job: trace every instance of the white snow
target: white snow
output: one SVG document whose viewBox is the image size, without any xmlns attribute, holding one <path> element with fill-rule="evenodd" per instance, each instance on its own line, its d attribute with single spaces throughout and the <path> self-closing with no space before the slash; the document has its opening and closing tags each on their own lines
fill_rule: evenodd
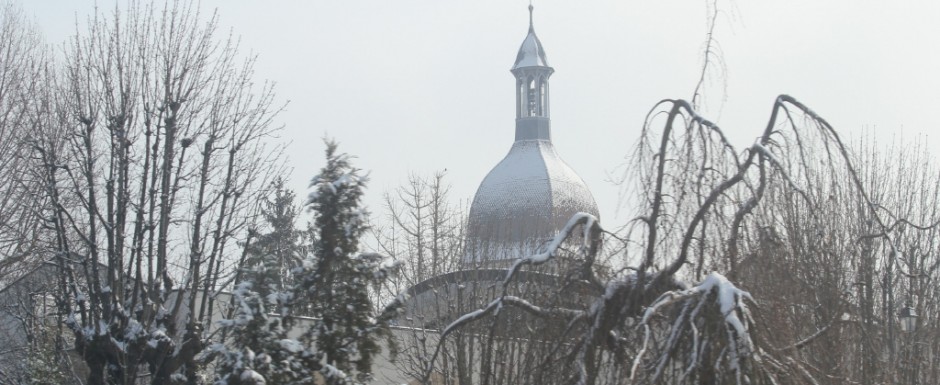
<svg viewBox="0 0 940 385">
<path fill-rule="evenodd" d="M 565 225 L 542 252 L 517 260 L 507 274 L 506 281 L 510 279 L 514 272 L 518 270 L 521 265 L 526 264 L 538 265 L 546 262 L 555 257 L 555 254 L 579 222 L 584 221 L 585 234 L 589 234 L 590 229 L 598 219 L 592 214 L 582 212 L 578 212 L 571 217 Z M 582 239 L 584 243 L 589 241 L 589 237 L 586 236 Z"/>
<path fill-rule="evenodd" d="M 499 298 L 490 303 L 485 307 L 463 315 L 456 320 L 450 323 L 441 333 L 442 336 L 449 334 L 453 329 L 465 323 L 475 319 L 481 317 L 493 309 L 501 304 L 502 300 L 503 299 Z"/>
<path fill-rule="evenodd" d="M 713 272 L 706 277 L 700 284 L 691 290 L 703 293 L 713 290 L 717 290 L 720 309 L 725 318 L 726 322 L 734 327 L 739 336 L 743 336 L 747 335 L 745 327 L 735 311 L 738 306 L 743 307 L 746 305 L 738 299 L 744 297 L 753 300 L 750 295 L 745 291 L 739 289 L 729 281 L 723 275 Z"/>
<path fill-rule="evenodd" d="M 292 353 L 298 353 L 304 349 L 302 344 L 295 340 L 291 339 L 283 339 L 278 342 L 282 348 Z"/>
<path fill-rule="evenodd" d="M 257 384 L 266 384 L 266 380 L 262 375 L 250 369 L 247 369 L 242 372 L 240 379 L 243 381 L 253 381 Z"/>
<path fill-rule="evenodd" d="M 344 372 L 333 366 L 328 364 L 324 364 L 323 368 L 321 371 L 324 376 L 328 378 L 346 378 L 346 374 Z"/>
<path fill-rule="evenodd" d="M 143 328 L 139 322 L 134 319 L 130 319 L 128 325 L 125 330 L 125 338 L 129 340 L 135 339 L 143 333 Z"/>
<path fill-rule="evenodd" d="M 750 339 L 745 322 L 749 317 L 749 312 L 743 299 L 753 300 L 749 293 L 738 288 L 719 273 L 712 272 L 697 286 L 687 289 L 667 292 L 663 294 L 646 309 L 641 321 L 645 332 L 644 343 L 634 360 L 633 367 L 635 374 L 637 368 L 646 352 L 647 344 L 651 337 L 650 318 L 663 306 L 692 298 L 697 298 L 698 302 L 690 317 L 694 318 L 700 311 L 711 292 L 716 293 L 716 303 L 728 329 L 726 334 L 729 345 L 720 351 L 719 356 L 727 356 L 730 367 L 735 371 L 739 384 L 741 380 L 741 354 L 748 355 L 753 352 L 753 345 Z M 699 359 L 698 355 L 699 351 L 698 331 L 691 322 L 695 334 L 693 344 L 693 358 L 689 364 L 689 368 L 693 367 Z M 678 338 L 676 334 L 680 326 L 678 320 L 671 327 L 670 339 Z M 685 317 L 689 308 L 685 308 L 680 318 Z M 661 361 L 660 370 L 664 367 Z"/>
</svg>

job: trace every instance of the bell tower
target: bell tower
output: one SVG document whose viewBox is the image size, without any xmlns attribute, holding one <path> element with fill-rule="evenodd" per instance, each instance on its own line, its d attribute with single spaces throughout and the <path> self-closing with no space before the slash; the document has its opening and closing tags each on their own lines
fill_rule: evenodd
<svg viewBox="0 0 940 385">
<path fill-rule="evenodd" d="M 551 140 L 550 125 L 550 107 L 549 99 L 550 93 L 549 78 L 555 70 L 548 65 L 543 47 L 534 30 L 533 19 L 533 6 L 529 4 L 529 28 L 528 33 L 520 48 L 511 72 L 516 77 L 516 125 L 515 140 Z"/>
<path fill-rule="evenodd" d="M 518 258 L 530 255 L 537 251 L 563 228 L 575 213 L 584 212 L 598 216 L 597 206 L 589 189 L 580 176 L 563 161 L 551 141 L 550 118 L 550 94 L 549 79 L 555 70 L 548 63 L 542 44 L 535 33 L 532 20 L 533 7 L 529 5 L 529 31 L 522 43 L 511 71 L 515 79 L 516 99 L 515 140 L 506 156 L 485 177 L 478 188 L 469 210 L 465 251 L 461 264 L 464 269 L 487 269 L 508 267 Z"/>
</svg>

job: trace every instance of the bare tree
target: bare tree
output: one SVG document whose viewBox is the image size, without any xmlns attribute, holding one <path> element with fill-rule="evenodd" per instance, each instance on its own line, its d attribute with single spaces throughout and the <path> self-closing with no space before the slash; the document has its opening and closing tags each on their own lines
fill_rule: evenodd
<svg viewBox="0 0 940 385">
<path fill-rule="evenodd" d="M 378 251 L 388 255 L 402 264 L 402 272 L 389 281 L 390 285 L 377 294 L 377 298 L 392 298 L 400 293 L 406 292 L 413 296 L 418 291 L 429 293 L 433 298 L 428 306 L 418 310 L 413 300 L 406 315 L 397 324 L 410 328 L 399 334 L 402 341 L 397 359 L 397 366 L 402 372 L 415 377 L 420 376 L 425 366 L 424 360 L 434 343 L 432 326 L 453 313 L 451 300 L 454 296 L 454 274 L 458 270 L 463 248 L 465 216 L 458 206 L 451 201 L 449 192 L 450 186 L 446 181 L 444 172 L 437 172 L 427 177 L 411 174 L 404 185 L 385 195 L 386 208 L 388 212 L 384 226 L 375 226 L 374 233 Z M 450 383 L 467 370 L 466 365 L 455 366 L 453 358 L 445 365 L 440 366 L 444 383 Z"/>
<path fill-rule="evenodd" d="M 388 212 L 387 225 L 375 230 L 379 250 L 402 262 L 404 266 L 402 286 L 393 289 L 394 293 L 433 277 L 456 270 L 462 251 L 464 216 L 458 206 L 451 202 L 449 194 L 450 186 L 445 182 L 445 172 L 437 172 L 429 177 L 422 177 L 413 174 L 409 176 L 406 184 L 385 195 L 386 208 Z"/>
<path fill-rule="evenodd" d="M 87 375 L 83 370 L 83 365 L 77 363 L 81 360 L 70 350 L 74 343 L 71 332 L 67 330 L 61 321 L 56 304 L 56 281 L 58 270 L 53 264 L 47 262 L 34 269 L 27 275 L 0 291 L 0 336 L 4 341 L 4 347 L 0 351 L 0 382 L 14 384 L 44 384 L 48 383 L 69 384 L 81 384 Z"/>
<path fill-rule="evenodd" d="M 47 50 L 35 26 L 27 20 L 21 9 L 12 3 L 2 3 L 0 7 L 0 283 L 8 283 L 34 267 L 43 258 L 41 254 L 35 252 L 42 236 L 37 209 L 45 204 L 43 198 L 35 193 L 40 185 L 38 180 L 29 178 L 26 171 L 32 161 L 24 153 L 28 150 L 22 139 L 34 126 L 35 121 L 43 111 L 43 100 L 37 97 L 47 85 L 47 70 L 50 63 Z"/>
<path fill-rule="evenodd" d="M 253 77 L 253 58 L 240 55 L 236 39 L 218 40 L 216 15 L 205 18 L 193 2 L 183 1 L 159 7 L 131 4 L 125 12 L 117 8 L 109 15 L 96 13 L 89 18 L 87 30 L 80 32 L 67 44 L 63 71 L 44 126 L 31 137 L 32 155 L 41 161 L 42 191 L 53 207 L 45 217 L 56 236 L 51 248 L 61 272 L 58 284 L 60 310 L 75 338 L 77 350 L 89 368 L 88 383 L 134 383 L 141 374 L 148 372 L 153 384 L 195 383 L 198 367 L 195 357 L 206 346 L 206 327 L 211 320 L 214 293 L 226 284 L 237 254 L 234 244 L 255 212 L 256 196 L 280 170 L 279 149 L 266 147 L 265 140 L 278 130 L 272 121 L 279 111 L 271 84 L 255 85 Z"/>
<path fill-rule="evenodd" d="M 836 252 L 856 243 L 857 239 L 834 233 L 842 209 L 831 202 L 853 196 L 851 210 L 868 222 L 867 238 L 879 241 L 889 255 L 899 255 L 900 223 L 925 230 L 933 227 L 915 224 L 910 212 L 892 211 L 876 202 L 849 149 L 827 121 L 791 97 L 783 95 L 776 99 L 766 128 L 756 142 L 741 153 L 729 143 L 718 126 L 696 114 L 689 104 L 680 100 L 663 100 L 651 112 L 634 156 L 636 166 L 633 180 L 639 183 L 639 213 L 622 234 L 607 236 L 605 242 L 624 242 L 624 265 L 611 279 L 599 280 L 593 268 L 604 231 L 590 214 L 574 216 L 562 233 L 540 253 L 520 260 L 507 272 L 502 291 L 478 310 L 468 313 L 442 329 L 441 340 L 481 319 L 492 319 L 496 326 L 504 308 L 516 308 L 537 320 L 555 317 L 566 327 L 561 335 L 537 331 L 532 335 L 552 335 L 557 355 L 546 357 L 535 365 L 568 366 L 574 374 L 560 383 L 744 383 L 813 382 L 832 373 L 829 368 L 845 364 L 834 357 L 801 358 L 799 350 L 816 343 L 820 352 L 828 346 L 817 335 L 842 322 L 846 305 L 839 294 L 844 287 L 847 259 Z M 735 285 L 744 267 L 758 263 L 762 255 L 774 254 L 775 242 L 787 242 L 797 263 L 773 261 L 786 265 L 766 274 L 780 275 L 773 284 L 757 280 L 796 306 L 816 306 L 811 312 L 798 311 L 792 314 L 813 314 L 815 323 L 800 322 L 800 327 L 780 338 L 760 330 L 761 301 Z M 506 288 L 529 266 L 552 263 L 568 252 L 581 262 L 580 274 L 565 275 L 565 281 L 587 285 L 586 301 L 566 306 L 513 296 Z M 767 227 L 765 220 L 793 222 L 791 226 Z M 758 215 L 765 211 L 791 210 L 792 215 Z M 574 234 L 583 234 L 580 242 L 564 242 Z M 732 281 L 716 273 L 704 274 L 709 270 L 722 270 Z M 826 294 L 808 302 L 801 296 Z M 436 361 L 442 343 L 429 360 Z M 690 276 L 698 284 L 685 284 Z M 761 269 L 778 265 L 758 264 Z M 494 377 L 481 383 L 497 383 Z"/>
<path fill-rule="evenodd" d="M 878 224 L 878 220 L 851 186 L 850 175 L 817 167 L 809 177 L 814 182 L 805 192 L 826 203 L 809 207 L 799 195 L 777 188 L 769 189 L 766 202 L 755 216 L 754 235 L 742 248 L 749 250 L 742 262 L 739 276 L 742 285 L 764 301 L 761 322 L 768 330 L 760 334 L 778 350 L 785 351 L 815 374 L 820 383 L 936 382 L 936 377 L 929 377 L 930 357 L 936 346 L 913 343 L 915 338 L 936 333 L 936 328 L 928 322 L 922 322 L 914 332 L 901 332 L 897 318 L 900 308 L 908 306 L 921 310 L 933 308 L 931 292 L 935 287 L 936 241 L 938 171 L 934 161 L 924 149 L 916 144 L 878 147 L 870 140 L 855 142 L 852 158 L 859 178 L 889 229 L 884 231 Z M 806 173 L 790 167 L 790 175 L 801 175 Z"/>
</svg>

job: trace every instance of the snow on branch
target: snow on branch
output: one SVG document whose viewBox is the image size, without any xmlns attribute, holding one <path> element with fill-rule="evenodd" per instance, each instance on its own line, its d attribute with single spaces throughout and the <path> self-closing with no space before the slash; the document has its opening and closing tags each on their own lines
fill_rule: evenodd
<svg viewBox="0 0 940 385">
<path fill-rule="evenodd" d="M 644 330 L 643 344 L 634 360 L 630 376 L 634 380 L 646 355 L 653 334 L 651 323 L 653 316 L 661 312 L 666 306 L 678 304 L 681 310 L 679 315 L 667 329 L 666 349 L 658 349 L 660 356 L 654 358 L 657 363 L 651 382 L 656 382 L 661 375 L 671 357 L 671 353 L 680 339 L 680 333 L 691 336 L 693 346 L 688 357 L 686 375 L 697 367 L 705 365 L 716 365 L 726 360 L 734 373 L 736 383 L 741 384 L 745 375 L 745 369 L 748 359 L 760 361 L 750 337 L 748 324 L 752 322 L 745 300 L 753 301 L 749 293 L 738 288 L 719 273 L 712 272 L 702 282 L 692 288 L 664 293 L 645 310 L 639 324 Z M 698 356 L 702 332 L 697 325 L 701 325 L 699 318 L 705 319 L 709 308 L 718 310 L 717 317 L 722 320 L 724 338 L 726 345 L 715 358 L 715 363 L 702 362 L 702 357 Z"/>
<path fill-rule="evenodd" d="M 507 290 L 510 283 L 523 266 L 530 265 L 536 266 L 546 263 L 555 258 L 562 246 L 579 227 L 582 232 L 578 252 L 583 255 L 590 257 L 596 254 L 600 236 L 602 230 L 596 217 L 590 213 L 579 212 L 573 216 L 546 247 L 539 253 L 518 259 L 508 271 L 502 283 L 502 294 L 497 298 L 481 308 L 465 314 L 453 321 L 442 330 L 439 341 L 431 358 L 427 361 L 428 365 L 423 380 L 428 381 L 432 372 L 434 363 L 441 351 L 447 336 L 459 328 L 470 323 L 481 319 L 492 313 L 498 313 L 504 305 L 512 306 L 539 317 L 558 317 L 568 319 L 569 324 L 587 319 L 588 314 L 580 310 L 555 307 L 547 308 L 539 306 L 519 297 L 509 295 Z"/>
<path fill-rule="evenodd" d="M 506 285 L 517 273 L 523 265 L 541 265 L 553 259 L 562 245 L 579 225 L 583 225 L 582 243 L 579 248 L 580 253 L 586 252 L 592 239 L 591 232 L 597 230 L 599 233 L 600 229 L 597 218 L 591 214 L 582 212 L 578 212 L 570 218 L 568 222 L 546 247 L 544 251 L 527 257 L 521 258 L 515 262 L 508 272 L 503 284 Z"/>
</svg>

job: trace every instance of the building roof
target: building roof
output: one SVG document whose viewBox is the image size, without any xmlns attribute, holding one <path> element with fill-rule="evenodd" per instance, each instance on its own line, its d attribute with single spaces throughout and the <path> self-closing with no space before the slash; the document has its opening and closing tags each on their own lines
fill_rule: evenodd
<svg viewBox="0 0 940 385">
<path fill-rule="evenodd" d="M 464 268 L 505 267 L 511 260 L 529 255 L 555 236 L 575 213 L 584 212 L 598 216 L 596 202 L 583 180 L 561 159 L 551 141 L 549 110 L 548 78 L 554 70 L 547 63 L 542 45 L 536 36 L 532 24 L 532 7 L 530 4 L 530 21 L 529 32 L 520 49 L 512 72 L 517 78 L 517 88 L 517 112 L 515 141 L 504 159 L 493 168 L 480 184 L 470 208 L 466 248 L 462 262 Z M 535 68 L 541 75 L 531 73 L 519 68 Z M 525 113 L 533 104 L 536 108 L 530 113 Z"/>
<path fill-rule="evenodd" d="M 545 67 L 549 67 L 544 49 L 534 30 L 532 19 L 532 12 L 533 8 L 530 4 L 529 8 L 530 12 L 530 21 L 528 33 L 519 50 L 514 64 L 512 70 L 525 67 L 534 67 L 538 66 Z"/>
<path fill-rule="evenodd" d="M 560 157 L 549 140 L 521 140 L 515 142 L 504 159 L 491 170 L 480 185 L 470 208 L 468 230 L 468 251 L 464 256 L 464 263 L 489 262 L 519 258 L 531 253 L 557 233 L 573 215 L 579 212 L 585 212 L 598 216 L 598 211 L 594 198 L 584 182 Z"/>
</svg>

